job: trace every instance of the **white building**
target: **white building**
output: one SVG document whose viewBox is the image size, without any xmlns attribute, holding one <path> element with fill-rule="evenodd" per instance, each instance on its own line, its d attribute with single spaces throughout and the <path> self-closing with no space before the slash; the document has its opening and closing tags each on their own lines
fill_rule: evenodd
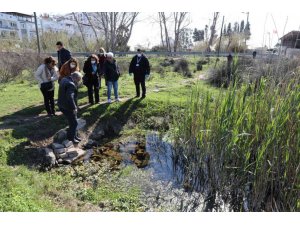
<svg viewBox="0 0 300 225">
<path fill-rule="evenodd" d="M 14 12 L 5 12 L 0 14 L 0 39 L 10 39 L 21 40 L 30 39 L 36 36 L 35 29 L 34 19 L 32 15 Z M 67 14 L 63 16 L 51 16 L 44 14 L 38 18 L 38 26 L 40 35 L 43 35 L 44 32 L 55 32 L 57 33 L 62 32 L 66 32 L 69 36 L 76 35 L 81 35 L 79 30 L 78 25 L 73 16 L 73 14 Z M 95 35 L 93 30 L 89 23 L 88 19 L 86 17 L 83 13 L 75 13 L 85 36 L 86 40 L 95 40 Z M 93 19 L 90 17 L 91 21 Z"/>
<path fill-rule="evenodd" d="M 34 16 L 25 14 L 13 12 L 9 12 L 5 13 L 0 13 L 0 38 L 3 39 L 12 39 L 19 40 L 30 39 L 35 36 L 35 30 L 33 17 Z"/>
</svg>

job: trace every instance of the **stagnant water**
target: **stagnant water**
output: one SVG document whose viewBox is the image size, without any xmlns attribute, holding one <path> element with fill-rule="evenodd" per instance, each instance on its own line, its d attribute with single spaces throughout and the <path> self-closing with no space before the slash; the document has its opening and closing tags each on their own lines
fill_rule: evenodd
<svg viewBox="0 0 300 225">
<path fill-rule="evenodd" d="M 133 163 L 132 160 L 132 155 L 144 140 L 145 144 L 145 150 L 149 153 L 150 158 L 146 167 L 142 169 L 135 169 L 132 174 L 128 179 L 142 188 L 143 194 L 142 201 L 144 201 L 147 211 L 204 211 L 206 204 L 204 196 L 199 192 L 185 187 L 183 174 L 179 165 L 176 165 L 173 154 L 172 145 L 167 141 L 165 137 L 161 137 L 158 133 L 148 133 L 142 141 L 141 138 L 131 138 L 128 140 L 121 143 L 119 148 L 123 159 L 123 167 Z M 220 201 L 218 203 L 218 211 L 226 211 L 227 207 Z"/>
</svg>

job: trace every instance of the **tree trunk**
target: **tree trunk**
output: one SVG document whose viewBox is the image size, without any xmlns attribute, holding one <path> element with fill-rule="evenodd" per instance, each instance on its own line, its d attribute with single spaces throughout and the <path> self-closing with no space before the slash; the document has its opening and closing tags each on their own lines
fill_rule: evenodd
<svg viewBox="0 0 300 225">
<path fill-rule="evenodd" d="M 77 24 L 82 37 L 83 42 L 86 52 L 90 51 L 89 50 L 86 43 L 82 28 L 80 25 L 80 24 L 75 13 L 74 12 L 72 13 Z"/>
</svg>

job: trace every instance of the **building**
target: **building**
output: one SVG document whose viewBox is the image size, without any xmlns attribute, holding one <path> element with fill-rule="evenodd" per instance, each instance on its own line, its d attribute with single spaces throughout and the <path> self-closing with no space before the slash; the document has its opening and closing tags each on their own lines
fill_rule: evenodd
<svg viewBox="0 0 300 225">
<path fill-rule="evenodd" d="M 280 38 L 281 44 L 281 49 L 280 53 L 290 58 L 293 58 L 300 57 L 300 31 L 291 31 Z"/>
<path fill-rule="evenodd" d="M 21 13 L 13 12 L 6 12 L 4 13 L 0 13 L 0 37 L 1 39 L 18 40 L 31 39 L 35 34 L 33 16 L 31 15 Z"/>
<path fill-rule="evenodd" d="M 12 39 L 22 41 L 26 40 L 30 40 L 36 37 L 35 24 L 33 15 L 26 14 L 15 12 L 0 12 L 0 39 L 5 39 L 10 40 Z M 72 13 L 61 16 L 57 16 L 55 15 L 51 16 L 48 14 L 44 14 L 38 17 L 37 21 L 40 35 L 46 32 L 52 32 L 56 33 L 63 32 L 67 33 L 68 36 L 76 35 L 81 36 L 78 25 Z M 86 16 L 82 13 L 75 13 L 76 16 L 81 27 L 86 40 L 95 40 L 96 36 Z M 93 21 L 93 17 L 89 17 L 90 20 Z M 99 30 L 96 31 L 99 32 Z"/>
</svg>

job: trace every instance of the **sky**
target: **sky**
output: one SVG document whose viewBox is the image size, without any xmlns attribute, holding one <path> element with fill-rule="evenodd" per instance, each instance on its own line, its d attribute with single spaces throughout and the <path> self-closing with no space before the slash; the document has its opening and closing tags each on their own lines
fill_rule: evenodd
<svg viewBox="0 0 300 225">
<path fill-rule="evenodd" d="M 257 11 L 259 12 L 249 11 L 249 20 L 251 32 L 252 34 L 250 39 L 247 43 L 250 48 L 262 47 L 263 44 L 272 47 L 278 42 L 278 38 L 282 37 L 284 34 L 294 30 L 299 30 L 300 22 L 300 14 L 293 12 L 265 12 Z M 139 22 L 134 26 L 132 36 L 129 42 L 129 46 L 134 46 L 139 44 L 147 47 L 148 45 L 152 46 L 160 43 L 159 25 L 153 21 L 153 17 L 158 13 L 152 12 L 142 12 L 139 16 Z M 205 25 L 211 22 L 213 15 L 213 11 L 209 12 L 202 12 L 198 13 L 192 12 L 190 14 L 191 24 L 188 26 L 191 28 L 204 29 Z M 238 12 L 222 12 L 221 10 L 216 29 L 220 32 L 222 22 L 222 18 L 224 15 L 224 23 L 227 24 L 231 21 L 232 25 L 236 21 L 247 20 L 247 16 L 246 13 Z"/>
</svg>

